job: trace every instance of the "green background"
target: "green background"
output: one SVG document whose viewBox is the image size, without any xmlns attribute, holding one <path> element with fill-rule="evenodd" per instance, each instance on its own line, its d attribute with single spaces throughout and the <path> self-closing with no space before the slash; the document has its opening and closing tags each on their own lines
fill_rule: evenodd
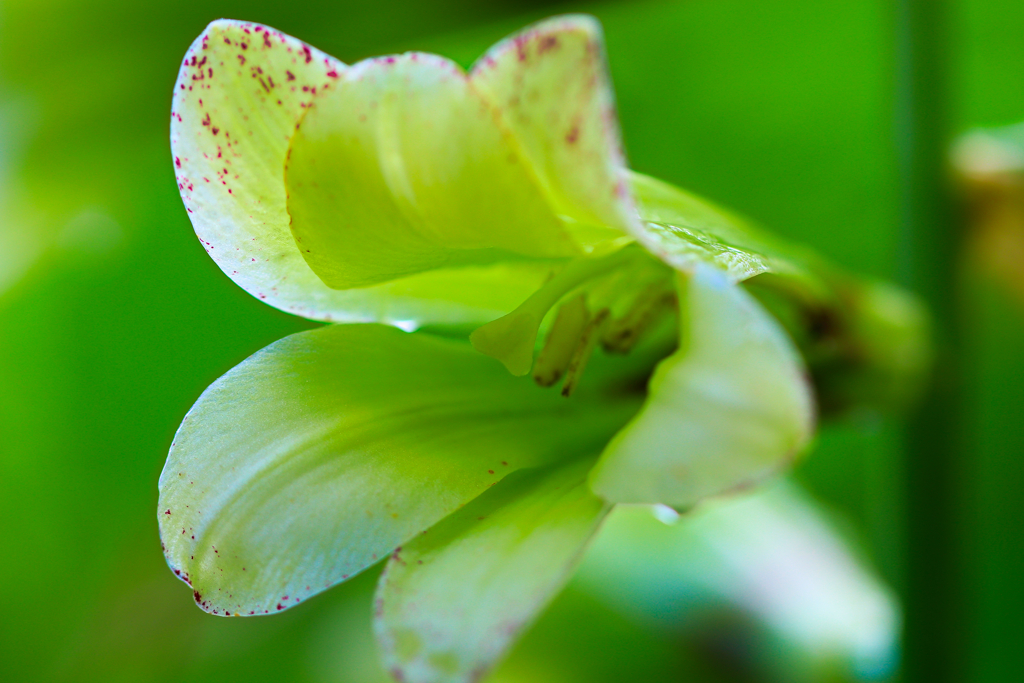
<svg viewBox="0 0 1024 683">
<path fill-rule="evenodd" d="M 563 11 L 588 11 L 603 21 L 630 165 L 710 197 L 823 252 L 845 267 L 893 278 L 900 263 L 898 175 L 894 126 L 894 11 L 889 2 L 695 0 L 556 4 L 500 2 L 174 2 L 0 0 L 0 547 L 0 679 L 15 681 L 377 680 L 369 624 L 369 575 L 275 618 L 229 621 L 202 614 L 164 565 L 155 524 L 156 481 L 172 436 L 185 411 L 212 380 L 270 341 L 313 325 L 264 306 L 232 284 L 198 246 L 176 191 L 168 144 L 169 103 L 179 59 L 208 21 L 224 16 L 270 24 L 349 62 L 377 54 L 417 49 L 443 53 L 467 65 L 491 43 L 532 20 Z M 1024 635 L 1021 532 L 1024 438 L 1024 308 L 967 262 L 965 448 L 959 498 L 941 502 L 956 509 L 964 561 L 960 584 L 967 608 L 956 628 L 967 655 L 970 681 L 1012 681 Z M 537 681 L 760 680 L 757 672 L 710 665 L 677 635 L 627 622 L 570 587 L 526 639 L 503 673 Z M 904 585 L 902 466 L 896 420 L 859 414 L 826 429 L 797 476 L 847 520 L 890 583 Z M 952 115 L 955 130 L 1024 120 L 1024 2 L 963 0 L 951 4 Z"/>
</svg>

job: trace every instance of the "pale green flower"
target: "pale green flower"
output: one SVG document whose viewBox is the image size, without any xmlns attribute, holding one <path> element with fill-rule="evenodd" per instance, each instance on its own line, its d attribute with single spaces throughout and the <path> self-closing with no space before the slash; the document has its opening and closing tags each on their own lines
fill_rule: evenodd
<svg viewBox="0 0 1024 683">
<path fill-rule="evenodd" d="M 661 523 L 641 506 L 618 506 L 607 520 L 576 575 L 576 584 L 616 611 L 642 623 L 654 622 L 667 629 L 697 632 L 739 619 L 732 632 L 723 635 L 732 643 L 739 642 L 741 666 L 757 666 L 770 672 L 769 679 L 806 683 L 889 680 L 898 666 L 901 616 L 897 598 L 838 533 L 827 512 L 793 482 L 780 478 L 743 497 L 711 501 L 688 515 Z"/>
<path fill-rule="evenodd" d="M 782 326 L 738 283 L 758 275 L 759 294 L 812 351 L 822 339 L 803 318 L 826 313 L 844 350 L 828 359 L 893 373 L 886 344 L 868 345 L 859 330 L 911 333 L 858 292 L 869 291 L 696 197 L 625 168 L 598 25 L 587 16 L 550 19 L 494 46 L 468 74 L 449 60 L 417 52 L 347 65 L 270 28 L 229 21 L 213 22 L 189 50 L 175 87 L 171 133 L 178 184 L 198 237 L 212 258 L 240 286 L 273 306 L 316 320 L 390 325 L 335 325 L 285 338 L 254 355 L 213 384 L 192 408 L 175 437 L 160 483 L 161 532 L 169 565 L 193 587 L 197 604 L 216 615 L 270 614 L 296 604 L 391 555 L 378 594 L 375 625 L 389 666 L 407 681 L 472 680 L 488 668 L 564 582 L 606 514 L 615 503 L 665 504 L 681 509 L 718 494 L 754 483 L 785 467 L 809 442 L 815 409 L 803 362 Z"/>
</svg>

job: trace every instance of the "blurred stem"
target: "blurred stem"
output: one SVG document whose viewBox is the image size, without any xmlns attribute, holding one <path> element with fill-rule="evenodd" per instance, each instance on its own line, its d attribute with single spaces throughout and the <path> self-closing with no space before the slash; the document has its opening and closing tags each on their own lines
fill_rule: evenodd
<svg viewBox="0 0 1024 683">
<path fill-rule="evenodd" d="M 961 396 L 960 311 L 957 262 L 961 244 L 960 223 L 947 169 L 948 122 L 947 63 L 949 48 L 946 39 L 948 0 L 896 0 L 897 53 L 896 134 L 901 167 L 903 272 L 906 284 L 926 300 L 935 318 L 936 361 L 933 376 L 920 405 L 907 422 L 905 433 L 905 468 L 907 525 L 904 593 L 906 610 L 904 680 L 908 682 L 950 683 L 966 680 L 964 666 L 965 622 L 962 618 L 961 546 L 958 519 L 963 481 L 959 480 L 963 411 Z"/>
</svg>

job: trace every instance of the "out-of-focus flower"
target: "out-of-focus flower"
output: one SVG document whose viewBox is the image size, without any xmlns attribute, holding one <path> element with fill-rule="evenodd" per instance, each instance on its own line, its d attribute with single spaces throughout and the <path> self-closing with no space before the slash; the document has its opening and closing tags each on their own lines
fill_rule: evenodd
<svg viewBox="0 0 1024 683">
<path fill-rule="evenodd" d="M 659 523 L 647 508 L 622 505 L 612 513 L 580 569 L 577 582 L 617 610 L 643 622 L 654 622 L 665 628 L 685 630 L 699 638 L 714 630 L 717 620 L 729 622 L 735 632 L 717 634 L 733 642 L 746 639 L 745 646 L 728 650 L 735 655 L 742 652 L 755 659 L 749 665 L 772 670 L 786 681 L 886 680 L 897 670 L 900 615 L 894 596 L 854 553 L 819 508 L 795 483 L 778 481 L 744 497 L 714 501 L 672 524 Z M 737 629 L 729 613 L 744 615 L 750 620 L 746 628 Z"/>
<path fill-rule="evenodd" d="M 999 281 L 1020 300 L 1024 302 L 1024 216 L 1024 123 L 1000 128 L 972 131 L 959 140 L 953 151 L 953 163 L 965 191 L 968 203 L 970 231 L 968 235 L 968 246 L 983 270 Z"/>
</svg>

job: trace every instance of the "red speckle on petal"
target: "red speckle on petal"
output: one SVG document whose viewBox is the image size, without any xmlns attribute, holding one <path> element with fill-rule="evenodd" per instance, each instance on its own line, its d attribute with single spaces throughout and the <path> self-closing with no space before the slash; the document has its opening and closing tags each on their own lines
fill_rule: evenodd
<svg viewBox="0 0 1024 683">
<path fill-rule="evenodd" d="M 520 35 L 514 38 L 514 43 L 516 48 L 519 61 L 523 61 L 527 60 L 526 45 L 527 36 Z"/>
<path fill-rule="evenodd" d="M 542 54 L 547 51 L 558 46 L 558 38 L 552 34 L 541 39 L 538 48 L 538 53 Z"/>
</svg>

